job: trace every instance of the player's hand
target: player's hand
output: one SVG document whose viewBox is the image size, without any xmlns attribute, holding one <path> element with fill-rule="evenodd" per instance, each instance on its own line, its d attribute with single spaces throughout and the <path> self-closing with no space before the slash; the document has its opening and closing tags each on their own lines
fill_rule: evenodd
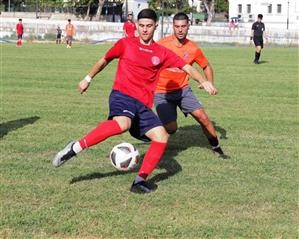
<svg viewBox="0 0 299 239">
<path fill-rule="evenodd" d="M 213 95 L 217 94 L 217 90 L 215 86 L 210 82 L 209 81 L 205 81 L 202 83 L 201 84 L 200 88 L 201 87 L 205 90 L 211 95 Z"/>
<path fill-rule="evenodd" d="M 81 94 L 83 94 L 88 88 L 90 84 L 89 82 L 84 79 L 79 83 L 78 87 Z"/>
</svg>

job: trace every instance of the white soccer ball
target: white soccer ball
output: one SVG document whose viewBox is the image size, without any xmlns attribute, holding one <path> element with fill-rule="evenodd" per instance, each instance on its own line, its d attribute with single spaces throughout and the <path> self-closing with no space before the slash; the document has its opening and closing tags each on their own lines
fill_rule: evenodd
<svg viewBox="0 0 299 239">
<path fill-rule="evenodd" d="M 110 153 L 110 160 L 113 166 L 118 170 L 123 171 L 127 171 L 131 170 L 136 167 L 139 161 L 139 154 L 138 150 L 131 144 L 126 142 L 125 143 L 121 143 L 113 147 L 113 148 Z"/>
</svg>

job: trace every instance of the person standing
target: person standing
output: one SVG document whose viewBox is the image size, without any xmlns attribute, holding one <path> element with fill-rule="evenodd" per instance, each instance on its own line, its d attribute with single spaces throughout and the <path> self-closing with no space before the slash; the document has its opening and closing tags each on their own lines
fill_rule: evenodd
<svg viewBox="0 0 299 239">
<path fill-rule="evenodd" d="M 125 37 L 134 37 L 136 35 L 136 31 L 137 31 L 136 25 L 133 19 L 133 12 L 129 11 L 127 16 L 127 20 L 123 25 L 123 29 Z"/>
<path fill-rule="evenodd" d="M 24 27 L 22 21 L 22 19 L 19 19 L 19 21 L 16 25 L 16 29 L 17 41 L 16 45 L 17 47 L 21 47 L 22 45 L 22 39 L 24 31 Z"/>
<path fill-rule="evenodd" d="M 59 25 L 56 30 L 57 30 L 56 40 L 56 44 L 61 44 L 62 31 Z"/>
<path fill-rule="evenodd" d="M 193 93 L 189 85 L 189 75 L 183 71 L 175 68 L 168 68 L 161 71 L 155 94 L 155 105 L 157 113 L 165 128 L 169 134 L 174 134 L 177 130 L 177 108 L 179 107 L 186 117 L 189 114 L 200 124 L 211 146 L 214 153 L 223 159 L 227 158 L 220 146 L 218 138 L 214 127 L 204 109 L 202 104 Z M 173 35 L 165 37 L 159 40 L 158 43 L 174 52 L 183 59 L 188 64 L 197 63 L 202 69 L 207 80 L 212 84 L 214 83 L 213 70 L 208 60 L 197 44 L 187 38 L 188 32 L 190 26 L 189 17 L 184 13 L 180 12 L 175 15 L 173 19 Z"/>
<path fill-rule="evenodd" d="M 260 54 L 261 56 L 261 51 L 263 48 L 263 39 L 265 36 L 266 40 L 268 39 L 265 32 L 265 24 L 262 22 L 263 16 L 262 14 L 258 14 L 258 16 L 257 21 L 252 24 L 250 40 L 250 45 L 252 41 L 253 41 L 255 45 L 255 57 L 253 62 L 256 64 L 259 64 Z"/>
<path fill-rule="evenodd" d="M 168 134 L 157 116 L 151 109 L 153 103 L 154 93 L 160 70 L 169 67 L 176 67 L 184 70 L 200 83 L 209 94 L 217 94 L 217 89 L 208 81 L 206 81 L 198 71 L 190 65 L 186 64 L 182 59 L 170 50 L 154 42 L 153 39 L 154 33 L 157 27 L 157 16 L 155 11 L 151 9 L 142 9 L 138 15 L 138 29 L 139 37 L 123 38 L 119 40 L 107 51 L 105 55 L 98 60 L 85 77 L 79 84 L 79 90 L 81 94 L 87 90 L 93 78 L 100 72 L 114 59 L 119 59 L 118 65 L 114 82 L 109 99 L 109 113 L 108 120 L 101 122 L 96 128 L 79 140 L 70 142 L 64 149 L 57 153 L 52 162 L 55 167 L 58 167 L 85 149 L 99 143 L 112 136 L 121 134 L 127 131 L 134 137 L 141 140 L 151 140 L 150 145 L 144 157 L 142 164 L 136 177 L 131 186 L 130 191 L 136 193 L 151 193 L 156 189 L 156 185 L 151 185 L 146 181 L 159 162 L 166 148 L 168 138 Z"/>
<path fill-rule="evenodd" d="M 66 40 L 67 48 L 71 48 L 72 46 L 73 37 L 75 32 L 75 30 L 74 26 L 71 22 L 71 19 L 68 19 L 68 23 L 65 28 L 66 36 Z"/>
</svg>

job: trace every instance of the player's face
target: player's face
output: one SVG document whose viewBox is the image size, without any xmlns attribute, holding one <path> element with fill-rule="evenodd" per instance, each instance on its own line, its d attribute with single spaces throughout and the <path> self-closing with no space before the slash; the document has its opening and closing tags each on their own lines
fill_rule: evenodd
<svg viewBox="0 0 299 239">
<path fill-rule="evenodd" d="M 153 38 L 154 34 L 154 33 L 156 29 L 157 25 L 155 21 L 151 19 L 145 18 L 143 18 L 138 20 L 138 30 L 139 36 L 142 42 L 146 44 L 152 43 L 151 42 Z"/>
<path fill-rule="evenodd" d="M 180 41 L 185 40 L 187 36 L 190 24 L 189 24 L 187 20 L 174 20 L 173 25 L 173 29 L 175 37 Z"/>
</svg>

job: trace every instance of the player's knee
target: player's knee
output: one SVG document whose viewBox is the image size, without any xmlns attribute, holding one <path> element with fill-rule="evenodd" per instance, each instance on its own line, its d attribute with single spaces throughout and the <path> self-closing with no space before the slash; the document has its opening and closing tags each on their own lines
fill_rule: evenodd
<svg viewBox="0 0 299 239">
<path fill-rule="evenodd" d="M 150 138 L 150 140 L 164 143 L 167 143 L 169 136 L 164 127 L 160 126 L 156 127 L 152 129 L 146 133 L 146 136 Z"/>
<path fill-rule="evenodd" d="M 176 133 L 177 129 L 177 125 L 176 122 L 170 122 L 172 123 L 165 124 L 164 127 L 166 130 L 168 134 L 172 134 Z"/>
<path fill-rule="evenodd" d="M 166 128 L 167 133 L 171 135 L 176 133 L 177 129 L 178 128 Z"/>
<path fill-rule="evenodd" d="M 119 116 L 115 117 L 112 119 L 116 121 L 123 132 L 129 130 L 131 126 L 131 122 L 130 118 L 123 116 Z"/>
</svg>

